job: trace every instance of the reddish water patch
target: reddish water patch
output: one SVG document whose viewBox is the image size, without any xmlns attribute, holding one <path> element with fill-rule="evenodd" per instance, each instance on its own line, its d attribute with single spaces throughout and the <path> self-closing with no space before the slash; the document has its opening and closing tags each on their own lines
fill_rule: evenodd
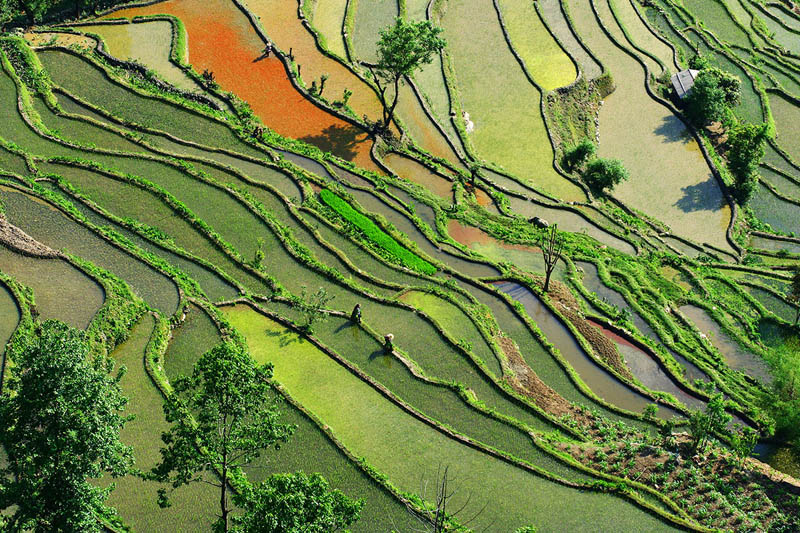
<svg viewBox="0 0 800 533">
<path fill-rule="evenodd" d="M 595 327 L 602 331 L 604 335 L 618 344 L 624 345 L 635 349 L 640 350 L 642 349 L 634 344 L 624 337 L 616 333 L 610 329 L 606 327 L 600 322 L 589 317 L 587 320 Z"/>
<path fill-rule="evenodd" d="M 407 157 L 394 153 L 388 153 L 383 158 L 384 163 L 394 172 L 399 176 L 425 187 L 438 196 L 452 202 L 453 196 L 453 183 L 437 174 L 434 173 L 424 166 L 416 161 Z"/>
<path fill-rule="evenodd" d="M 233 92 L 248 103 L 256 114 L 271 128 L 282 135 L 303 140 L 368 169 L 378 170 L 370 158 L 369 152 L 372 144 L 366 132 L 314 105 L 293 87 L 281 61 L 274 56 L 263 57 L 264 44 L 246 17 L 233 3 L 220 0 L 171 0 L 161 3 L 113 12 L 107 17 L 131 17 L 164 13 L 174 15 L 182 20 L 188 34 L 189 56 L 194 68 L 199 71 L 207 69 L 213 72 L 216 80 L 223 89 Z"/>
<path fill-rule="evenodd" d="M 477 203 L 481 206 L 486 208 L 487 207 L 493 205 L 493 200 L 484 190 L 479 188 L 475 188 L 474 191 Z"/>
</svg>

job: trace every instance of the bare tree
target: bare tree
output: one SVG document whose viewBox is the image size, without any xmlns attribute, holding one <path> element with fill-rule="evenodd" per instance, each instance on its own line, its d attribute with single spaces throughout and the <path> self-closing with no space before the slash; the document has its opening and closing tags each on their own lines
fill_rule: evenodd
<svg viewBox="0 0 800 533">
<path fill-rule="evenodd" d="M 443 533 L 447 531 L 461 531 L 480 516 L 486 508 L 488 503 L 483 506 L 477 513 L 465 520 L 461 519 L 461 515 L 470 504 L 472 495 L 468 494 L 465 501 L 459 505 L 453 507 L 453 499 L 459 492 L 457 488 L 452 488 L 457 480 L 449 474 L 449 466 L 445 466 L 443 470 L 439 464 L 436 477 L 436 494 L 431 502 L 427 496 L 428 488 L 428 482 L 423 480 L 421 489 L 422 513 L 412 512 L 413 516 L 419 521 L 420 526 L 412 530 L 422 533 Z M 451 521 L 457 521 L 459 525 L 458 529 L 453 528 Z M 489 524 L 483 531 L 488 531 L 493 524 Z"/>
<path fill-rule="evenodd" d="M 558 233 L 557 224 L 553 224 L 544 232 L 540 235 L 539 242 L 543 254 L 545 266 L 545 277 L 544 292 L 549 292 L 549 285 L 551 276 L 557 264 L 564 246 L 564 240 L 561 234 Z"/>
</svg>

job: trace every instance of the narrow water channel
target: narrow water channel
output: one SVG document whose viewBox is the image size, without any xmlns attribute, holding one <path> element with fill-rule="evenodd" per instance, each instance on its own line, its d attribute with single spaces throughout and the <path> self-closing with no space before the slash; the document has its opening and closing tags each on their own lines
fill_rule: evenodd
<svg viewBox="0 0 800 533">
<path fill-rule="evenodd" d="M 513 282 L 499 282 L 494 285 L 500 290 L 521 303 L 530 317 L 534 320 L 550 342 L 557 348 L 591 390 L 600 397 L 612 404 L 632 412 L 641 413 L 645 407 L 654 401 L 632 390 L 618 379 L 607 372 L 591 359 L 568 329 L 528 288 Z M 660 406 L 658 415 L 663 418 L 668 418 L 677 414 L 674 410 Z"/>
</svg>

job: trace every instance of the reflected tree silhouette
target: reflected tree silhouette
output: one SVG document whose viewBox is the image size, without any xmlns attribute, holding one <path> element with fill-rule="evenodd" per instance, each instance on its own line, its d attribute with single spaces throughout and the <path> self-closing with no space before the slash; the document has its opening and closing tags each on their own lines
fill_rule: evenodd
<svg viewBox="0 0 800 533">
<path fill-rule="evenodd" d="M 346 160 L 351 161 L 356 157 L 357 153 L 356 147 L 363 142 L 369 142 L 369 135 L 362 130 L 352 125 L 348 124 L 343 126 L 335 125 L 330 126 L 324 129 L 320 135 L 313 135 L 300 138 L 300 140 L 316 146 L 324 151 L 328 151 Z"/>
</svg>

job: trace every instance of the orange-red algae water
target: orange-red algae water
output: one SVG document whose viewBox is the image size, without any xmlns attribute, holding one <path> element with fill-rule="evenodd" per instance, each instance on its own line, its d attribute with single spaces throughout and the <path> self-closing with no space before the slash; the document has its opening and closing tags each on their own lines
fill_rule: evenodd
<svg viewBox="0 0 800 533">
<path fill-rule="evenodd" d="M 303 140 L 370 170 L 380 171 L 370 158 L 371 139 L 364 131 L 313 104 L 294 88 L 281 61 L 274 54 L 263 58 L 264 44 L 247 18 L 233 3 L 219 0 L 169 0 L 161 3 L 111 12 L 107 17 L 131 17 L 156 14 L 169 14 L 180 18 L 186 27 L 190 60 L 196 71 L 210 70 L 222 89 L 232 92 L 247 102 L 267 126 L 284 136 Z"/>
</svg>

